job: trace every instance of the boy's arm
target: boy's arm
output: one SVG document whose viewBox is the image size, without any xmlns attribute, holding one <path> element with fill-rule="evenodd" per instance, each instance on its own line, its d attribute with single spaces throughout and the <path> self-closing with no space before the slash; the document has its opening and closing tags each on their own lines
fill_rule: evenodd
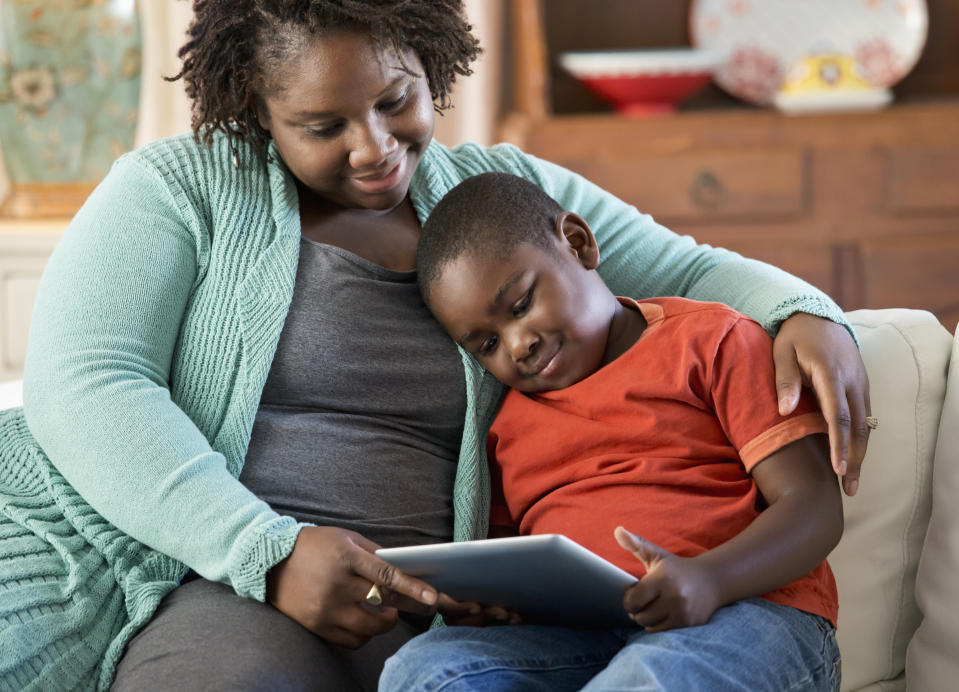
<svg viewBox="0 0 959 692">
<path fill-rule="evenodd" d="M 771 454 L 753 468 L 753 476 L 768 506 L 755 520 L 740 533 L 721 545 L 694 558 L 679 557 L 621 529 L 616 534 L 621 545 L 635 554 L 646 566 L 647 574 L 625 594 L 624 605 L 633 618 L 650 632 L 705 623 L 716 609 L 734 601 L 767 593 L 788 584 L 813 570 L 839 542 L 843 528 L 841 493 L 828 459 L 828 445 L 825 435 L 818 434 L 802 438 Z"/>
</svg>

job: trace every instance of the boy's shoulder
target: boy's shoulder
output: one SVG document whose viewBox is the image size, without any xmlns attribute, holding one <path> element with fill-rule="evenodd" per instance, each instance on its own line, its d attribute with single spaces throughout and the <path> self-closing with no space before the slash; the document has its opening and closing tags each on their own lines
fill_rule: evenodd
<svg viewBox="0 0 959 692">
<path fill-rule="evenodd" d="M 661 338 L 683 343 L 686 347 L 694 350 L 713 353 L 725 340 L 730 333 L 735 331 L 757 347 L 772 340 L 761 325 L 750 317 L 722 303 L 701 301 L 678 297 L 657 297 L 632 301 L 639 308 L 647 322 L 647 332 L 659 332 Z"/>
<path fill-rule="evenodd" d="M 655 321 L 673 321 L 690 322 L 694 324 L 700 324 L 705 328 L 713 328 L 720 324 L 731 325 L 743 320 L 754 322 L 750 317 L 722 303 L 696 300 L 680 297 L 655 297 L 633 301 L 639 306 L 647 320 L 651 324 Z"/>
</svg>

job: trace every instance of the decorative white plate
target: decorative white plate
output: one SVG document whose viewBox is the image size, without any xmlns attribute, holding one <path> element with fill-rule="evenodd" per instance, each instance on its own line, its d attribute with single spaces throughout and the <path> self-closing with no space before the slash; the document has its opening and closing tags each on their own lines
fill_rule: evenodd
<svg viewBox="0 0 959 692">
<path fill-rule="evenodd" d="M 824 53 L 849 55 L 854 58 L 862 75 L 877 87 L 888 87 L 900 81 L 916 65 L 924 45 L 928 29 L 928 12 L 925 0 L 693 0 L 689 18 L 691 39 L 694 46 L 712 50 L 719 55 L 720 63 L 714 76 L 716 83 L 733 95 L 756 104 L 770 104 L 790 68 L 804 57 Z"/>
</svg>

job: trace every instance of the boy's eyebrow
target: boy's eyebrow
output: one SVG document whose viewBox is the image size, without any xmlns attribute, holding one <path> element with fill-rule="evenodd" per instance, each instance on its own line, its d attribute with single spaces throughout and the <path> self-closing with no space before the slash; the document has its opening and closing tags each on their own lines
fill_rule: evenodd
<svg viewBox="0 0 959 692">
<path fill-rule="evenodd" d="M 487 314 L 492 314 L 496 312 L 505 295 L 524 275 L 524 270 L 521 269 L 506 279 L 499 288 L 490 303 L 487 309 Z M 475 333 L 471 331 L 461 336 L 457 343 L 461 346 L 465 348 L 468 341 L 475 337 Z"/>
</svg>

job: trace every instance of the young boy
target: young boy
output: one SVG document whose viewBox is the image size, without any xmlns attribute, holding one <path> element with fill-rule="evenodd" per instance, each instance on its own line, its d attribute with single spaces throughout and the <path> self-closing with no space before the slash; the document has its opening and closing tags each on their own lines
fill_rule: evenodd
<svg viewBox="0 0 959 692">
<path fill-rule="evenodd" d="M 594 631 L 525 624 L 497 628 L 449 627 L 431 631 L 410 642 L 388 662 L 381 689 L 618 689 L 715 690 L 839 689 L 839 656 L 834 634 L 837 610 L 835 583 L 825 558 L 842 534 L 842 498 L 829 464 L 823 417 L 807 399 L 788 417 L 779 416 L 770 355 L 771 339 L 756 322 L 722 305 L 669 297 L 638 301 L 613 296 L 596 271 L 600 251 L 585 219 L 560 207 L 534 183 L 496 172 L 467 179 L 441 200 L 424 226 L 417 257 L 420 286 L 428 306 L 452 338 L 509 388 L 487 438 L 493 489 L 492 525 L 510 525 L 521 534 L 562 533 L 640 578 L 624 595 L 624 607 L 640 628 Z M 447 609 L 447 622 L 469 622 L 463 609 Z"/>
</svg>

